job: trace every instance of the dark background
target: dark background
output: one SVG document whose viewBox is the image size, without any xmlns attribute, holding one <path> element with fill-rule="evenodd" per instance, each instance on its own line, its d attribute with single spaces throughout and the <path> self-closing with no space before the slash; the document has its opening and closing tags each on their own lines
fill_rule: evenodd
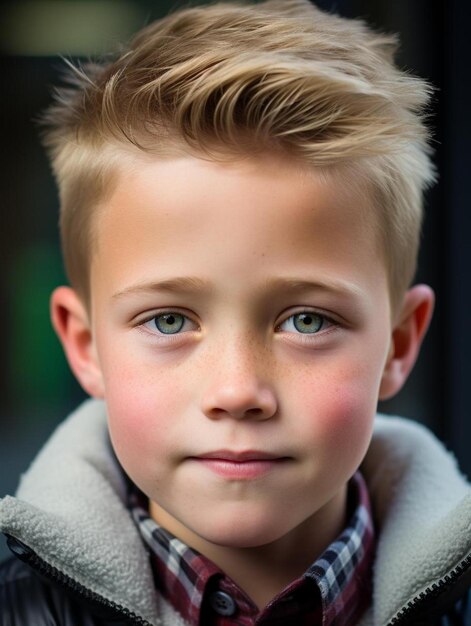
<svg viewBox="0 0 471 626">
<path fill-rule="evenodd" d="M 51 99 L 51 87 L 59 82 L 64 66 L 60 54 L 72 59 L 91 57 L 128 38 L 135 30 L 183 2 L 134 0 L 17 0 L 0 3 L 0 72 L 2 83 L 0 102 L 0 192 L 0 343 L 3 357 L 0 364 L 0 497 L 15 490 L 19 476 L 57 423 L 85 396 L 71 376 L 49 322 L 48 299 L 50 291 L 64 279 L 58 243 L 56 190 L 39 140 L 35 120 Z M 382 411 L 407 415 L 428 425 L 456 455 L 464 471 L 471 476 L 471 420 L 467 418 L 466 385 L 471 383 L 471 366 L 467 357 L 471 352 L 471 278 L 471 226 L 468 147 L 471 140 L 471 127 L 468 117 L 470 89 L 468 20 L 465 0 L 321 0 L 318 6 L 351 17 L 361 17 L 380 29 L 400 33 L 402 45 L 398 58 L 399 65 L 431 81 L 437 88 L 430 122 L 435 134 L 436 162 L 441 176 L 438 184 L 427 195 L 425 224 L 417 281 L 429 283 L 437 293 L 437 306 L 433 322 L 418 363 L 404 390 L 393 400 L 380 407 Z M 7 554 L 0 540 L 0 559 Z"/>
</svg>

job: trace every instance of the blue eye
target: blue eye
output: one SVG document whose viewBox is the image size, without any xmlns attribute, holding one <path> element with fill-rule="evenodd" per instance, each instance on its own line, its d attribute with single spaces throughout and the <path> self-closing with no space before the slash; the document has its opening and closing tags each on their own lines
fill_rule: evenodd
<svg viewBox="0 0 471 626">
<path fill-rule="evenodd" d="M 292 315 L 285 320 L 279 327 L 282 330 L 290 332 L 295 332 L 305 334 L 317 334 L 327 324 L 328 326 L 328 321 L 326 317 L 317 313 L 306 311 L 308 312 L 303 312 Z"/>
<path fill-rule="evenodd" d="M 156 316 L 153 320 L 157 329 L 161 332 L 165 334 L 174 334 L 179 332 L 183 328 L 184 322 L 184 316 L 180 314 L 176 313 L 167 313 Z"/>
<path fill-rule="evenodd" d="M 170 311 L 161 314 L 157 314 L 143 324 L 144 327 L 156 334 L 173 335 L 190 330 L 194 330 L 196 328 L 196 324 L 186 316 L 177 312 Z"/>
</svg>

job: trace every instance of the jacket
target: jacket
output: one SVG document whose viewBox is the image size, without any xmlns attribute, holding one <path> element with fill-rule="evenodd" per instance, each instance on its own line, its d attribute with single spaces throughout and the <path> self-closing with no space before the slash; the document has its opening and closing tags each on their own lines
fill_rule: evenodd
<svg viewBox="0 0 471 626">
<path fill-rule="evenodd" d="M 100 401 L 90 399 L 61 424 L 21 478 L 16 497 L 7 496 L 0 500 L 0 530 L 7 535 L 10 547 L 15 556 L 0 567 L 0 626 L 71 626 L 96 626 L 134 624 L 158 626 L 186 626 L 181 618 L 155 590 L 147 551 L 126 506 L 126 486 L 124 476 L 112 449 L 107 429 L 105 405 Z M 452 606 L 466 595 L 471 583 L 471 487 L 457 469 L 455 460 L 424 426 L 399 418 L 377 416 L 373 439 L 361 468 L 369 489 L 379 535 L 374 572 L 374 593 L 372 606 L 360 620 L 359 626 L 383 626 L 471 624 L 471 608 L 464 601 L 454 622 Z"/>
</svg>

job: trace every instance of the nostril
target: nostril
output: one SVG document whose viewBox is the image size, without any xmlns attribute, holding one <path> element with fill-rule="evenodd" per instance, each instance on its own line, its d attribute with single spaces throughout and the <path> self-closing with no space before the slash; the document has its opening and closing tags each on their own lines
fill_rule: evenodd
<svg viewBox="0 0 471 626">
<path fill-rule="evenodd" d="M 213 419 L 220 419 L 226 416 L 233 418 L 242 420 L 245 419 L 250 419 L 263 420 L 271 418 L 275 411 L 265 409 L 261 407 L 244 408 L 228 407 L 224 408 L 220 407 L 213 407 L 213 408 L 205 412 L 207 416 Z"/>
<path fill-rule="evenodd" d="M 246 412 L 256 416 L 261 414 L 262 413 L 262 409 L 258 408 L 251 408 Z"/>
<path fill-rule="evenodd" d="M 221 419 L 227 417 L 238 419 L 248 419 L 261 420 L 270 419 L 277 411 L 277 401 L 273 390 L 263 385 L 253 385 L 250 387 L 242 388 L 236 385 L 232 380 L 230 384 L 216 386 L 205 394 L 202 400 L 202 405 L 203 413 L 208 417 L 212 419 Z"/>
</svg>

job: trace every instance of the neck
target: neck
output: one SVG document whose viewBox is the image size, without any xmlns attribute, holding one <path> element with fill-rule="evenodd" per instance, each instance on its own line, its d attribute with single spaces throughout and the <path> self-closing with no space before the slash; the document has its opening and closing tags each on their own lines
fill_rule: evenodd
<svg viewBox="0 0 471 626">
<path fill-rule="evenodd" d="M 170 516 L 154 502 L 150 503 L 150 514 L 158 524 L 166 528 L 185 543 L 211 560 L 242 589 L 248 594 L 257 606 L 261 609 L 290 583 L 303 574 L 306 570 L 336 538 L 344 528 L 346 521 L 346 491 L 346 486 L 319 510 L 287 534 L 268 544 L 253 547 L 225 546 L 213 543 L 194 533 Z"/>
</svg>

